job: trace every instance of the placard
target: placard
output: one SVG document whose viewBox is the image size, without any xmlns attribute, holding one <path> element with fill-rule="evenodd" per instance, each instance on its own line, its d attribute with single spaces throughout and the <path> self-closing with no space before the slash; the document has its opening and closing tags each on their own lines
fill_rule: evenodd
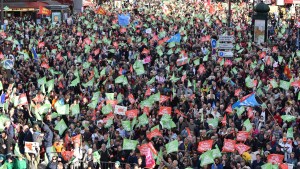
<svg viewBox="0 0 300 169">
<path fill-rule="evenodd" d="M 30 153 L 37 153 L 39 148 L 39 143 L 37 142 L 25 142 L 25 152 Z"/>
</svg>

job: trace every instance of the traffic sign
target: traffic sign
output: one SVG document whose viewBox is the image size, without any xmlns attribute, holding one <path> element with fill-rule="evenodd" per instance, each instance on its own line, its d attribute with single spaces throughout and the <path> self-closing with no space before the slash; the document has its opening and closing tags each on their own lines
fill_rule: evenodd
<svg viewBox="0 0 300 169">
<path fill-rule="evenodd" d="M 217 41 L 214 39 L 211 40 L 211 45 L 213 49 L 216 48 L 217 44 Z"/>
<path fill-rule="evenodd" d="M 218 54 L 219 57 L 233 57 L 233 52 L 231 51 L 219 51 Z"/>
<path fill-rule="evenodd" d="M 233 42 L 234 41 L 234 37 L 232 36 L 219 36 L 219 41 L 228 42 Z"/>
<path fill-rule="evenodd" d="M 232 43 L 219 43 L 219 47 L 217 48 L 222 49 L 233 49 L 234 47 Z"/>
</svg>

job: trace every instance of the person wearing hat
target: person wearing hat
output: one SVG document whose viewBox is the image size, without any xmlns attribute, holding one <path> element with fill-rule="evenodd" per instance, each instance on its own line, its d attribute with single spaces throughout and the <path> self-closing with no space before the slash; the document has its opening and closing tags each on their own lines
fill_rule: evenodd
<svg viewBox="0 0 300 169">
<path fill-rule="evenodd" d="M 285 161 L 290 158 L 290 154 L 292 153 L 292 148 L 291 143 L 290 145 L 287 141 L 287 137 L 283 137 L 282 140 L 279 141 L 279 145 L 281 146 L 281 150 L 284 154 L 284 159 Z"/>
<path fill-rule="evenodd" d="M 121 169 L 120 165 L 121 165 L 119 161 L 116 161 L 114 167 L 115 165 L 115 169 Z"/>
</svg>

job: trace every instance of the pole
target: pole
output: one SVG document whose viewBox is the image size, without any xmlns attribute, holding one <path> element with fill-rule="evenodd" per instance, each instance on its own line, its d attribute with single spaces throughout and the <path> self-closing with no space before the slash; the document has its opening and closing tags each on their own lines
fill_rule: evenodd
<svg viewBox="0 0 300 169">
<path fill-rule="evenodd" d="M 3 0 L 1 0 L 1 24 L 3 24 L 4 13 L 4 9 Z"/>
<path fill-rule="evenodd" d="M 231 0 L 228 0 L 228 20 L 227 27 L 230 27 L 231 21 Z"/>
</svg>

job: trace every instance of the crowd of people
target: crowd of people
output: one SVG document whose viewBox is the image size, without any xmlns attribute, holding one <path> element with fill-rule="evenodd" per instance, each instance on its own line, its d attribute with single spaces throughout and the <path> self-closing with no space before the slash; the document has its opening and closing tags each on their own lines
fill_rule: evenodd
<svg viewBox="0 0 300 169">
<path fill-rule="evenodd" d="M 232 3 L 232 12 L 229 25 L 227 16 L 228 8 L 226 3 L 180 0 L 166 1 L 136 1 L 132 4 L 124 3 L 120 8 L 109 2 L 99 6 L 89 7 L 63 21 L 54 23 L 50 20 L 44 20 L 39 24 L 29 18 L 8 18 L 6 27 L 1 33 L 1 56 L 2 64 L 0 76 L 1 102 L 2 112 L 0 116 L 0 168 L 15 169 L 57 168 L 74 169 L 82 168 L 95 169 L 121 168 L 130 169 L 153 168 L 166 169 L 246 169 L 299 168 L 300 152 L 299 117 L 300 81 L 299 76 L 300 52 L 297 48 L 297 23 L 292 22 L 292 11 L 290 7 L 284 8 L 284 15 L 280 16 L 278 12 L 270 11 L 269 16 L 267 41 L 260 43 L 253 42 L 253 22 L 249 5 L 244 2 Z M 218 57 L 219 36 L 233 37 L 233 56 L 226 58 Z M 216 47 L 212 46 L 213 39 L 217 41 Z"/>
</svg>

